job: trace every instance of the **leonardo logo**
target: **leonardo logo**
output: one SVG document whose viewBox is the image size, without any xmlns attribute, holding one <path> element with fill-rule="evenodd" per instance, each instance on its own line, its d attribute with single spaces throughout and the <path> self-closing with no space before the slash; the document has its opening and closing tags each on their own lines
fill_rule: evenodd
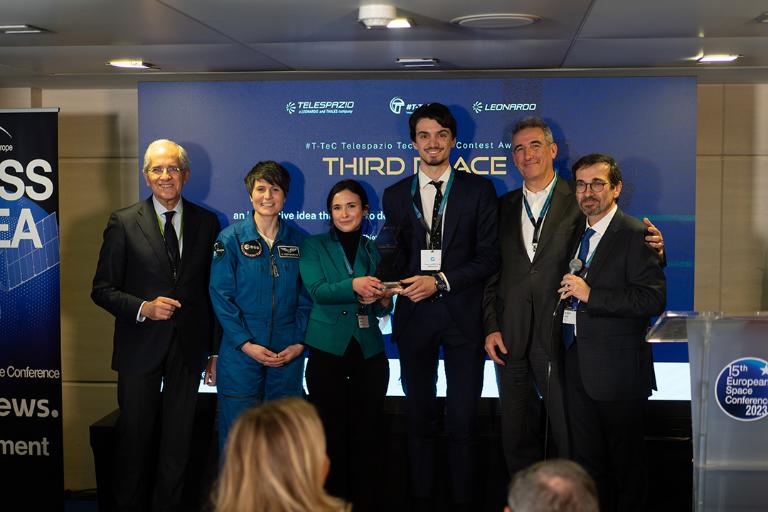
<svg viewBox="0 0 768 512">
<path fill-rule="evenodd" d="M 294 114 L 296 110 L 296 106 L 295 102 L 291 101 L 287 103 L 285 108 L 288 113 L 290 114 Z"/>
<path fill-rule="evenodd" d="M 504 111 L 533 111 L 537 109 L 537 103 L 485 103 L 481 101 L 475 101 L 472 106 L 472 110 L 477 114 L 484 112 L 497 111 L 503 112 Z"/>
</svg>

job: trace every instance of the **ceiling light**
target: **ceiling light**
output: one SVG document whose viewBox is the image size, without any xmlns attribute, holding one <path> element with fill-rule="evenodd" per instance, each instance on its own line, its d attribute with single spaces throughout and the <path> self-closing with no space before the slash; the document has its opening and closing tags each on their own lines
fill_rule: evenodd
<svg viewBox="0 0 768 512">
<path fill-rule="evenodd" d="M 396 62 L 402 65 L 407 68 L 412 68 L 435 67 L 438 62 L 438 58 L 397 58 Z"/>
<path fill-rule="evenodd" d="M 698 62 L 703 63 L 729 62 L 735 61 L 741 56 L 737 54 L 706 54 L 698 59 Z"/>
<path fill-rule="evenodd" d="M 119 68 L 138 69 L 150 69 L 155 67 L 155 66 L 140 59 L 118 59 L 114 60 L 109 60 L 108 65 Z"/>
<path fill-rule="evenodd" d="M 463 27 L 477 29 L 508 29 L 522 27 L 532 24 L 542 19 L 536 15 L 509 13 L 487 13 L 485 14 L 479 14 L 463 16 L 452 19 L 451 23 L 457 24 Z"/>
<path fill-rule="evenodd" d="M 47 32 L 47 30 L 37 27 L 31 25 L 23 24 L 9 24 L 7 25 L 0 25 L 0 31 L 5 34 L 35 34 L 40 33 Z"/>
<path fill-rule="evenodd" d="M 370 5 L 361 5 L 359 9 L 358 21 L 364 25 L 367 29 L 380 28 L 386 28 L 390 22 L 394 20 L 397 16 L 395 7 L 391 5 L 377 4 Z"/>
<path fill-rule="evenodd" d="M 759 23 L 768 23 L 768 11 L 766 11 L 761 14 L 753 20 Z"/>
<path fill-rule="evenodd" d="M 413 27 L 411 20 L 407 18 L 395 18 L 389 22 L 386 26 L 388 29 L 411 28 Z"/>
</svg>

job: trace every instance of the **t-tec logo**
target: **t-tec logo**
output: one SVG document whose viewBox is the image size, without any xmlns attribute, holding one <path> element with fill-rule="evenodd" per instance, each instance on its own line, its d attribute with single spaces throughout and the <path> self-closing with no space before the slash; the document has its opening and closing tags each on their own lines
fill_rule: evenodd
<svg viewBox="0 0 768 512">
<path fill-rule="evenodd" d="M 392 113 L 398 115 L 402 113 L 411 114 L 423 104 L 419 103 L 407 103 L 400 97 L 393 97 L 389 103 L 389 107 Z"/>
<path fill-rule="evenodd" d="M 57 418 L 59 413 L 56 409 L 50 410 L 47 399 L 4 398 L 0 398 L 0 417 L 8 416 L 12 414 L 17 417 L 36 417 L 41 418 L 52 417 Z"/>
<path fill-rule="evenodd" d="M 393 97 L 390 101 L 389 106 L 390 110 L 395 114 L 401 114 L 402 109 L 405 105 L 405 101 L 399 97 Z"/>
</svg>

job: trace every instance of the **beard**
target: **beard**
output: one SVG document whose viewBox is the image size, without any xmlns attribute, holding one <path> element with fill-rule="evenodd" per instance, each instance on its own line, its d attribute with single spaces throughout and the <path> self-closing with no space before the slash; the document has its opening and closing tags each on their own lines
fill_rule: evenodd
<svg viewBox="0 0 768 512">
<path fill-rule="evenodd" d="M 580 200 L 579 206 L 583 213 L 587 216 L 593 216 L 598 215 L 603 212 L 604 208 L 600 201 L 593 198 L 585 199 Z"/>
</svg>

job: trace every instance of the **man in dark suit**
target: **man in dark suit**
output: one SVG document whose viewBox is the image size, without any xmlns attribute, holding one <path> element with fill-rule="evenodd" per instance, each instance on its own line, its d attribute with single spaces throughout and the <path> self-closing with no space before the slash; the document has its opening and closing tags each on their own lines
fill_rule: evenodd
<svg viewBox="0 0 768 512">
<path fill-rule="evenodd" d="M 215 323 L 207 290 L 210 271 L 212 248 L 219 230 L 219 223 L 213 213 L 181 198 L 182 189 L 190 175 L 189 160 L 183 148 L 170 140 L 157 140 L 149 145 L 145 154 L 143 173 L 153 195 L 146 200 L 112 213 L 105 231 L 91 294 L 94 302 L 115 316 L 112 368 L 118 372 L 118 401 L 120 413 L 115 432 L 115 494 L 118 510 L 153 511 L 179 510 L 185 470 L 189 454 L 198 385 L 208 354 L 215 354 Z"/>
<path fill-rule="evenodd" d="M 558 296 L 554 293 L 571 256 L 570 249 L 583 223 L 583 214 L 579 209 L 568 181 L 554 171 L 554 162 L 558 149 L 549 126 L 539 118 L 526 118 L 515 124 L 512 137 L 514 163 L 524 179 L 523 187 L 499 197 L 499 236 L 501 251 L 501 266 L 499 272 L 488 282 L 484 299 L 485 350 L 497 366 L 502 422 L 502 440 L 507 467 L 511 475 L 548 455 L 569 456 L 569 447 L 561 382 L 562 370 L 562 349 L 559 342 L 553 338 L 553 325 L 559 329 L 553 316 Z M 659 231 L 645 218 L 649 228 L 648 243 L 663 254 L 663 240 Z M 540 413 L 542 404 L 547 414 L 543 430 Z M 550 436 L 556 446 L 547 443 Z"/>
<path fill-rule="evenodd" d="M 577 202 L 586 219 L 579 241 L 571 250 L 583 263 L 583 270 L 577 274 L 569 273 L 562 278 L 560 290 L 566 307 L 562 315 L 563 342 L 565 347 L 565 381 L 567 412 L 571 433 L 573 458 L 585 467 L 597 482 L 602 511 L 645 511 L 647 472 L 644 453 L 644 414 L 646 402 L 655 383 L 651 347 L 645 340 L 650 317 L 661 314 L 666 305 L 666 281 L 658 256 L 644 241 L 646 226 L 640 221 L 624 214 L 616 204 L 622 189 L 621 172 L 614 159 L 603 154 L 590 154 L 577 161 L 573 167 Z"/>
<path fill-rule="evenodd" d="M 429 509 L 435 474 L 435 445 L 437 420 L 436 385 L 439 348 L 443 349 L 447 382 L 446 425 L 449 441 L 449 466 L 451 498 L 456 509 L 472 509 L 475 467 L 475 426 L 477 406 L 481 393 L 484 361 L 481 305 L 484 282 L 495 272 L 498 265 L 496 196 L 492 184 L 487 180 L 469 173 L 454 171 L 449 161 L 450 152 L 456 141 L 456 121 L 446 106 L 433 102 L 417 109 L 409 119 L 410 136 L 421 158 L 418 174 L 402 180 L 386 189 L 383 196 L 383 208 L 387 219 L 385 228 L 398 233 L 399 247 L 397 266 L 403 287 L 396 304 L 393 325 L 393 338 L 398 343 L 406 401 L 408 428 L 411 493 L 414 509 Z"/>
</svg>

